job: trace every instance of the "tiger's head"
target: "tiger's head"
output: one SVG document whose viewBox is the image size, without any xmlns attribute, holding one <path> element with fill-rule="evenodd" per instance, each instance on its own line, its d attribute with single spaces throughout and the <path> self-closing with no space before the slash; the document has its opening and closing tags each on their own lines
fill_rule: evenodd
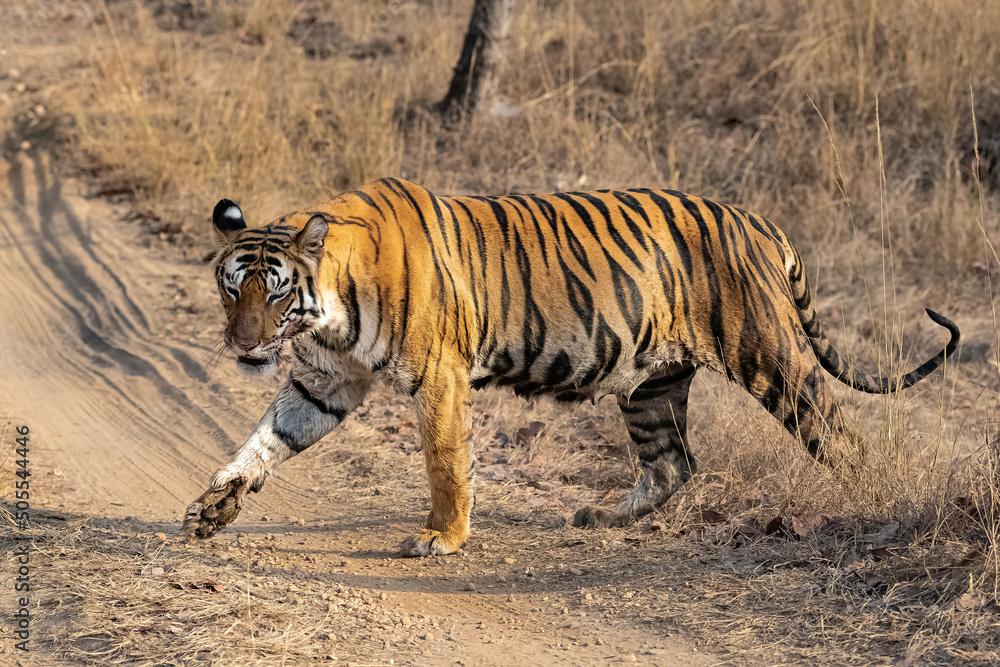
<svg viewBox="0 0 1000 667">
<path fill-rule="evenodd" d="M 278 356 L 285 341 L 312 329 L 323 318 L 322 305 L 317 291 L 319 267 L 325 253 L 325 239 L 330 225 L 323 215 L 313 215 L 302 228 L 286 224 L 274 224 L 259 228 L 247 228 L 241 209 L 235 202 L 223 198 L 213 211 L 213 222 L 220 249 L 215 261 L 216 278 L 228 321 L 223 337 L 224 342 L 237 356 L 238 368 L 249 375 L 274 374 Z"/>
</svg>

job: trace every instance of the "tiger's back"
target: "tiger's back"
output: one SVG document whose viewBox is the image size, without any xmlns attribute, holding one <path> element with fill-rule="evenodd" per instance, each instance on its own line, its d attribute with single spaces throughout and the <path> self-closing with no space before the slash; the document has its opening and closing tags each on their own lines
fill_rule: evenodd
<svg viewBox="0 0 1000 667">
<path fill-rule="evenodd" d="M 507 385 L 520 395 L 552 394 L 563 401 L 628 392 L 666 364 L 688 360 L 722 369 L 772 334 L 763 330 L 800 326 L 785 268 L 792 255 L 784 235 L 763 218 L 676 192 L 641 190 L 492 197 L 438 197 L 414 185 L 386 178 L 321 209 L 335 218 L 348 205 L 351 218 L 373 223 L 381 240 L 378 262 L 385 270 L 381 285 L 401 278 L 406 284 L 392 305 L 378 303 L 380 311 L 396 305 L 407 325 L 434 329 L 439 335 L 414 353 L 424 359 L 435 342 L 453 341 L 471 363 L 473 386 Z M 400 352 L 398 333 L 384 319 L 378 335 L 395 339 L 385 348 Z M 414 215 L 399 216 L 401 206 Z"/>
</svg>

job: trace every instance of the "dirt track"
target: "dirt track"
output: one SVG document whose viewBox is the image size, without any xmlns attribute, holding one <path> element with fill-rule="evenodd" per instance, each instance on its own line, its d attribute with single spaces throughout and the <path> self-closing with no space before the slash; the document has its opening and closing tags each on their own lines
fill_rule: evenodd
<svg viewBox="0 0 1000 667">
<path fill-rule="evenodd" d="M 354 419 L 309 452 L 286 464 L 250 502 L 234 529 L 209 544 L 190 547 L 175 544 L 180 515 L 218 466 L 251 429 L 275 388 L 238 375 L 227 358 L 209 377 L 206 371 L 222 318 L 205 265 L 186 261 L 154 239 L 140 237 L 111 205 L 81 196 L 77 185 L 59 180 L 45 153 L 31 150 L 7 156 L 0 188 L 0 276 L 6 295 L 0 302 L 0 411 L 7 423 L 31 426 L 32 505 L 90 525 L 113 525 L 124 537 L 164 532 L 174 554 L 190 553 L 234 580 L 243 568 L 263 588 L 276 585 L 308 599 L 336 586 L 352 586 L 366 601 L 366 620 L 382 615 L 395 623 L 392 638 L 375 641 L 370 628 L 336 632 L 323 650 L 349 660 L 355 655 L 398 664 L 538 664 L 554 662 L 590 664 L 621 659 L 658 664 L 700 665 L 718 662 L 668 631 L 669 618 L 660 626 L 636 623 L 636 614 L 613 615 L 599 601 L 616 606 L 632 582 L 620 575 L 626 560 L 613 543 L 566 528 L 562 512 L 525 513 L 507 486 L 481 482 L 474 541 L 464 555 L 423 561 L 397 561 L 394 548 L 427 511 L 426 486 L 407 401 L 378 391 Z M 44 628 L 39 628 L 48 660 L 71 659 L 80 644 L 62 645 L 62 631 Z M 612 573 L 621 585 L 591 597 L 585 587 L 607 582 Z M 583 572 L 565 567 L 590 562 Z M 526 553 L 506 545 L 527 543 Z"/>
</svg>

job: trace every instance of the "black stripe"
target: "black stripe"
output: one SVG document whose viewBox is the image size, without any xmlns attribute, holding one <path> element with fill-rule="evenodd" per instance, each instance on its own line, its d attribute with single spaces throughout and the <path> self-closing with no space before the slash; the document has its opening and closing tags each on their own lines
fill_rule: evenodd
<svg viewBox="0 0 1000 667">
<path fill-rule="evenodd" d="M 321 412 L 324 414 L 333 416 L 339 421 L 343 421 L 346 417 L 347 411 L 342 407 L 330 407 L 325 402 L 311 394 L 301 382 L 295 378 L 291 378 L 291 386 L 304 398 Z"/>
<path fill-rule="evenodd" d="M 584 199 L 597 209 L 598 213 L 604 218 L 610 237 L 615 244 L 629 259 L 638 269 L 643 270 L 644 266 L 632 248 L 622 236 L 617 228 L 614 224 L 611 214 L 605 203 L 601 200 L 588 193 L 583 193 L 578 196 Z"/>
</svg>

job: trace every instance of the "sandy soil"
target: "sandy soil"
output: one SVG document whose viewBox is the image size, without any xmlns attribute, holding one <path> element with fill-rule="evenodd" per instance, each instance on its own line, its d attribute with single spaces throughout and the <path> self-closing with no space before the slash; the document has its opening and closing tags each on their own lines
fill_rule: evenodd
<svg viewBox="0 0 1000 667">
<path fill-rule="evenodd" d="M 250 502 L 233 529 L 209 542 L 190 546 L 178 543 L 177 532 L 185 506 L 202 491 L 209 476 L 243 440 L 270 399 L 276 385 L 239 376 L 227 358 L 208 376 L 207 367 L 223 318 L 207 268 L 122 221 L 124 209 L 82 195 L 80 185 L 61 180 L 45 151 L 33 147 L 8 154 L 0 181 L 0 279 L 6 290 L 0 301 L 0 410 L 5 426 L 29 424 L 32 503 L 39 525 L 68 526 L 59 530 L 99 532 L 116 544 L 135 544 L 170 585 L 172 564 L 194 562 L 233 592 L 277 603 L 344 611 L 313 629 L 324 640 L 284 656 L 290 663 L 316 659 L 363 660 L 386 664 L 588 664 L 616 661 L 677 665 L 713 665 L 720 660 L 679 633 L 668 617 L 651 624 L 629 600 L 654 577 L 666 584 L 673 575 L 648 564 L 631 571 L 621 533 L 582 533 L 565 525 L 579 499 L 500 481 L 481 480 L 473 540 L 461 555 L 417 561 L 398 559 L 395 546 L 421 521 L 428 505 L 425 477 L 408 401 L 381 390 L 335 434 L 284 466 Z M 48 600 L 61 588 L 57 611 L 39 611 L 33 664 L 97 660 L 102 640 L 87 635 L 72 604 L 63 613 L 63 594 L 86 596 L 85 577 L 51 580 L 43 568 L 59 555 L 38 553 L 35 597 Z M 17 659 L 5 634 L 0 662 Z M 12 458 L 4 464 L 4 487 L 12 485 Z M 182 615 L 163 618 L 163 623 L 185 625 Z M 9 571 L 3 572 L 2 590 L 10 591 Z M 262 649 L 245 657 L 275 657 Z M 3 593 L 1 605 L 12 607 L 11 594 Z M 141 652 L 131 655 L 135 663 L 145 663 Z"/>
</svg>

